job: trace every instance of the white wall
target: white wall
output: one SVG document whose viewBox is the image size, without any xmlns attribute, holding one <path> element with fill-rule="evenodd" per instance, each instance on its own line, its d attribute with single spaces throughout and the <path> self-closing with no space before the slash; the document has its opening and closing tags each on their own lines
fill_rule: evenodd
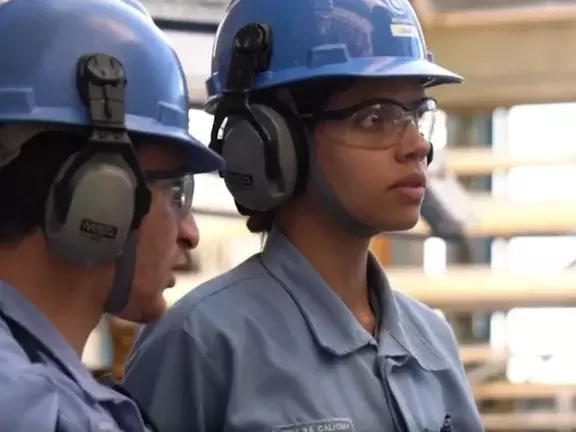
<svg viewBox="0 0 576 432">
<path fill-rule="evenodd" d="M 205 81 L 210 73 L 211 55 L 214 36 L 209 34 L 198 34 L 174 31 L 165 31 L 182 63 L 187 78 L 191 100 L 202 104 L 205 99 Z M 222 179 L 213 174 L 196 175 L 196 186 L 194 208 L 210 211 L 229 212 L 235 214 L 236 210 L 233 199 L 227 190 Z M 190 132 L 204 144 L 208 146 L 213 119 L 212 116 L 200 110 L 192 109 L 189 114 L 190 120 Z"/>
<path fill-rule="evenodd" d="M 83 352 L 82 359 L 85 365 L 92 369 L 98 369 L 106 367 L 109 363 L 109 359 L 107 347 L 109 342 L 108 338 L 107 329 L 104 320 L 102 320 L 95 330 L 90 335 Z"/>
<path fill-rule="evenodd" d="M 165 31 L 174 49 L 180 58 L 188 81 L 189 95 L 191 101 L 203 104 L 206 98 L 205 85 L 205 80 L 209 77 L 210 73 L 212 47 L 214 36 L 209 34 L 198 34 L 174 31 Z"/>
<path fill-rule="evenodd" d="M 509 365 L 508 376 L 513 381 L 576 382 L 576 347 L 569 338 L 571 330 L 576 326 L 576 308 L 515 308 L 508 313 L 504 332 L 514 355 Z M 509 112 L 508 141 L 509 151 L 515 155 L 566 153 L 575 146 L 573 138 L 576 134 L 576 104 L 551 104 L 547 105 L 530 105 L 513 107 Z M 555 237 L 527 237 L 510 239 L 505 252 L 508 268 L 511 272 L 525 274 L 556 274 L 576 258 L 576 236 L 559 236 Z M 576 165 L 550 167 L 523 167 L 510 170 L 507 185 L 508 199 L 519 202 L 534 201 L 576 201 Z"/>
<path fill-rule="evenodd" d="M 193 205 L 195 209 L 199 209 L 207 211 L 215 211 L 236 214 L 236 208 L 232 197 L 226 188 L 224 181 L 216 174 L 212 173 L 210 174 L 203 174 L 195 176 L 196 185 Z M 207 145 L 209 141 L 212 124 L 212 116 L 200 110 L 191 109 L 189 113 L 191 134 L 202 142 Z"/>
</svg>

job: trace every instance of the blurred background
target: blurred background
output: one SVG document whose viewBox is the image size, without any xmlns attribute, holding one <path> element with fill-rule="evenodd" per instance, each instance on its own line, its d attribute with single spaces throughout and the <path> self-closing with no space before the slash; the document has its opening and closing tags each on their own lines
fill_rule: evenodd
<svg viewBox="0 0 576 432">
<path fill-rule="evenodd" d="M 488 431 L 576 431 L 576 284 L 576 68 L 576 4 L 572 1 L 520 0 L 412 0 L 422 22 L 429 47 L 439 63 L 465 76 L 465 84 L 432 91 L 443 110 L 437 116 L 434 141 L 438 156 L 431 167 L 432 179 L 419 226 L 409 232 L 382 236 L 374 240 L 373 249 L 386 268 L 394 287 L 432 306 L 450 322 L 459 341 L 461 355 Z M 165 294 L 169 305 L 204 280 L 224 271 L 261 249 L 261 238 L 248 232 L 221 180 L 213 174 L 198 176 L 194 210 L 202 235 L 200 248 L 182 257 L 177 286 Z M 164 29 L 183 62 L 189 82 L 191 132 L 207 144 L 212 122 L 211 116 L 201 110 L 205 98 L 204 81 L 209 74 L 212 40 L 228 0 L 143 0 L 160 27 Z M 122 375 L 122 363 L 135 335 L 135 327 L 115 319 L 106 319 L 91 337 L 83 359 L 97 373 L 111 368 L 118 377 Z"/>
</svg>

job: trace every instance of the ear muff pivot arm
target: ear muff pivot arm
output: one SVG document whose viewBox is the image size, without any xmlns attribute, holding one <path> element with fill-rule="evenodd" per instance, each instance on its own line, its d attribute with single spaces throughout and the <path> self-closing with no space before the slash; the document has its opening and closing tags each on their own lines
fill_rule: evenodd
<svg viewBox="0 0 576 432">
<path fill-rule="evenodd" d="M 256 75 L 268 69 L 271 55 L 271 45 L 270 41 L 271 33 L 269 26 L 258 24 L 254 24 L 243 27 L 237 32 L 234 42 L 234 47 L 226 84 L 226 91 L 223 95 L 214 114 L 215 119 L 211 134 L 211 143 L 210 148 L 222 155 L 223 140 L 218 137 L 223 124 L 224 120 L 236 117 L 248 122 L 257 133 L 264 144 L 265 170 L 265 175 L 272 184 L 276 184 L 281 192 L 285 189 L 284 181 L 279 164 L 279 155 L 278 144 L 270 135 L 257 119 L 251 106 L 249 93 L 253 88 Z"/>
<path fill-rule="evenodd" d="M 116 58 L 103 54 L 84 55 L 79 60 L 77 66 L 77 83 L 79 94 L 87 108 L 91 119 L 92 129 L 86 146 L 80 151 L 63 177 L 55 186 L 54 200 L 55 212 L 57 218 L 60 223 L 65 223 L 71 198 L 71 185 L 74 173 L 97 153 L 113 153 L 118 154 L 122 157 L 133 172 L 137 180 L 135 206 L 134 215 L 131 230 L 137 230 L 149 209 L 151 197 L 125 125 L 125 109 L 124 105 L 125 89 L 127 83 L 124 67 Z"/>
</svg>

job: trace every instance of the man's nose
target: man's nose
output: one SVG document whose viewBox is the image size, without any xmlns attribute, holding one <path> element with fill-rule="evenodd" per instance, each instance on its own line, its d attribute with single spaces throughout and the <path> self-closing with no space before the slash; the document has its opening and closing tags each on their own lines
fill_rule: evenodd
<svg viewBox="0 0 576 432">
<path fill-rule="evenodd" d="M 177 240 L 180 247 L 184 250 L 190 250 L 196 248 L 198 245 L 200 237 L 199 231 L 194 217 L 191 213 L 179 221 L 178 238 Z"/>
</svg>

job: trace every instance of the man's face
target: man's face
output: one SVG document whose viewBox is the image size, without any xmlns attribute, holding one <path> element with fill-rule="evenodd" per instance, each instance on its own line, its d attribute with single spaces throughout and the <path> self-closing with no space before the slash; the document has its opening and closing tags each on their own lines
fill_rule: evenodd
<svg viewBox="0 0 576 432">
<path fill-rule="evenodd" d="M 149 182 L 148 187 L 151 192 L 151 207 L 140 228 L 134 279 L 129 303 L 120 316 L 127 320 L 144 323 L 156 320 L 164 313 L 166 306 L 163 296 L 163 291 L 174 284 L 173 268 L 177 265 L 182 251 L 195 248 L 199 240 L 199 233 L 193 216 L 188 212 L 183 213 L 179 207 L 182 177 L 174 176 L 174 178 L 167 178 Z M 180 165 L 178 155 L 158 146 L 146 146 L 139 152 L 138 157 L 144 174 L 158 172 L 175 172 Z"/>
</svg>

